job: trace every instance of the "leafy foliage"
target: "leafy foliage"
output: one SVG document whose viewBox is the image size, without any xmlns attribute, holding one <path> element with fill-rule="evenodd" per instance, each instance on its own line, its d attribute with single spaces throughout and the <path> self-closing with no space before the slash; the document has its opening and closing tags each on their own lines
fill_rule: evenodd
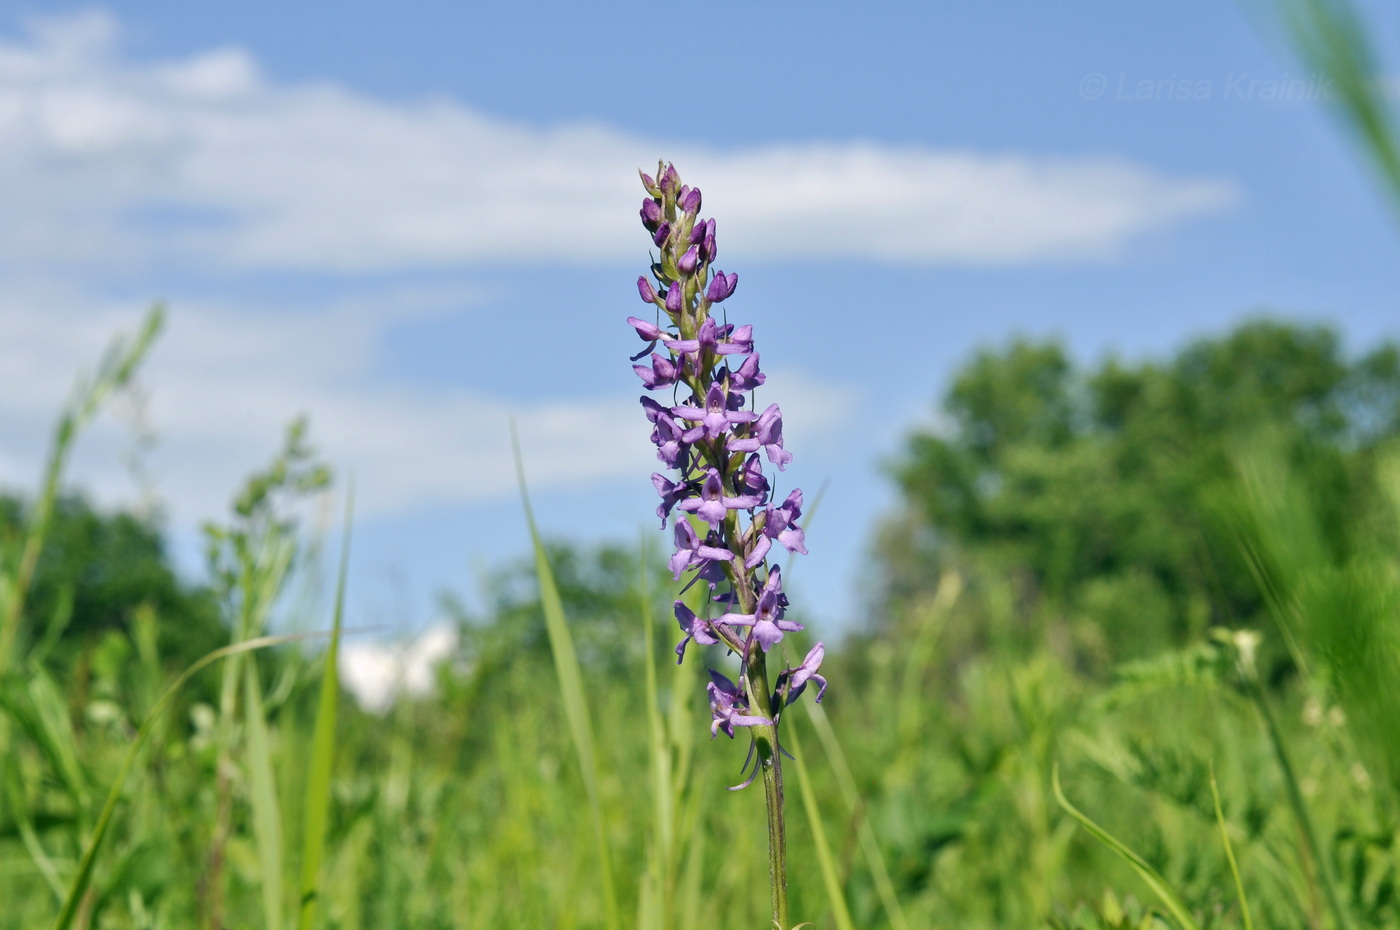
<svg viewBox="0 0 1400 930">
<path fill-rule="evenodd" d="M 1043 598 L 1058 611 L 1076 616 L 1077 656 L 1101 666 L 1116 659 L 1144 656 L 1201 635 L 1209 624 L 1259 625 L 1266 606 L 1239 541 L 1236 501 L 1240 455 L 1264 441 L 1306 478 L 1331 545 L 1346 545 L 1343 528 L 1375 509 L 1374 453 L 1400 432 L 1400 350 L 1388 344 L 1349 360 L 1332 330 L 1259 320 L 1243 325 L 1224 337 L 1195 341 L 1167 362 L 1108 360 L 1092 370 L 1079 370 L 1059 345 L 1018 340 L 1002 351 L 984 350 L 956 375 L 944 403 L 947 429 L 915 433 L 893 471 L 910 506 L 904 518 L 885 528 L 881 555 L 888 566 L 885 599 L 890 615 L 917 597 L 940 568 L 962 566 L 975 576 L 1012 577 L 1021 597 Z"/>
</svg>

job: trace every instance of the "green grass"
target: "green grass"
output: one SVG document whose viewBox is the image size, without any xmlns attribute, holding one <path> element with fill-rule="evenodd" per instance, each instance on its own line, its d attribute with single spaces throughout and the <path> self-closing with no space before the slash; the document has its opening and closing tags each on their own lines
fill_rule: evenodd
<svg viewBox="0 0 1400 930">
<path fill-rule="evenodd" d="M 501 569 L 486 613 L 462 617 L 463 646 L 429 698 L 402 701 L 381 717 L 343 699 L 336 664 L 346 610 L 348 528 L 329 614 L 296 613 L 289 593 L 315 547 L 292 513 L 329 480 L 294 426 L 282 453 L 246 486 L 228 523 L 207 535 L 228 642 L 185 669 L 160 652 L 160 628 L 180 622 L 147 604 L 101 635 L 74 644 L 63 634 L 72 595 L 41 616 L 27 599 L 70 448 L 102 399 L 128 379 L 155 328 L 113 354 L 65 415 L 25 533 L 0 544 L 0 930 L 243 928 L 622 928 L 681 930 L 768 926 L 767 858 L 760 790 L 729 793 L 745 757 L 746 740 L 710 739 L 702 670 L 733 659 L 693 644 L 686 665 L 675 665 L 674 585 L 654 549 L 581 551 L 542 540 L 525 499 L 532 544 L 525 571 Z M 828 699 L 788 710 L 790 895 L 794 920 L 820 928 L 1073 928 L 1385 927 L 1399 925 L 1397 707 L 1400 459 L 1382 449 L 1376 460 L 1396 512 L 1334 514 L 1301 478 L 1262 447 L 1239 457 L 1240 480 L 1222 506 L 1271 609 L 1267 630 L 1216 630 L 1107 673 L 1074 651 L 1075 616 L 990 571 L 948 572 L 894 609 L 883 628 L 828 645 Z M 794 633 L 781 650 L 800 657 L 812 637 Z M 793 591 L 793 615 L 802 618 L 801 581 Z M 270 636 L 278 624 L 310 633 Z"/>
</svg>

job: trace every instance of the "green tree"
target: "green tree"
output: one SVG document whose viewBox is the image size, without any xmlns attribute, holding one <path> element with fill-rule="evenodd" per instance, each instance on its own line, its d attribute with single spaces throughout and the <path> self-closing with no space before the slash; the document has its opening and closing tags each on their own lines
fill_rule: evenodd
<svg viewBox="0 0 1400 930">
<path fill-rule="evenodd" d="M 1335 518 L 1334 545 L 1344 547 L 1350 536 L 1341 528 L 1365 517 L 1374 495 L 1371 467 L 1377 447 L 1400 434 L 1400 351 L 1387 343 L 1358 358 L 1348 358 L 1333 330 L 1257 319 L 1221 337 L 1194 341 L 1168 360 L 1132 363 L 1111 359 L 1090 370 L 1076 365 L 1060 345 L 1018 339 L 1002 350 L 982 350 L 957 374 L 944 402 L 945 428 L 915 433 L 892 470 L 907 504 L 901 517 L 887 522 L 882 534 L 886 615 L 924 594 L 944 568 L 1011 577 L 1023 602 L 1042 604 L 1041 617 L 1074 617 L 1075 641 L 1081 652 L 1111 660 L 1181 642 L 1213 623 L 1258 623 L 1264 607 L 1229 511 L 1238 487 L 1238 463 L 1243 453 L 1264 443 L 1309 476 L 1309 486 L 1325 498 L 1317 509 Z"/>
<path fill-rule="evenodd" d="M 208 588 L 181 580 L 171 565 L 163 536 L 153 521 L 127 512 L 100 513 L 82 495 L 68 494 L 57 500 L 46 540 L 40 554 L 25 609 L 35 621 L 33 629 L 58 633 L 51 655 L 58 661 L 70 660 L 109 631 L 128 632 L 138 607 L 151 606 L 159 619 L 159 651 L 174 665 L 184 666 L 227 641 L 227 632 L 219 618 L 218 605 Z M 0 538 L 13 539 L 23 535 L 30 522 L 29 504 L 17 496 L 0 496 Z"/>
</svg>

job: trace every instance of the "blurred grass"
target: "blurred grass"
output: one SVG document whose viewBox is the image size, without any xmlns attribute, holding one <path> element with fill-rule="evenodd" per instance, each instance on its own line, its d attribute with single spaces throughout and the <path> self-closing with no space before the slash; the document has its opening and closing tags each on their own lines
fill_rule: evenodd
<svg viewBox="0 0 1400 930">
<path fill-rule="evenodd" d="M 47 632 L 22 613 L 13 668 L 0 682 L 4 743 L 0 830 L 0 927 L 199 927 L 214 913 L 226 927 L 580 927 L 698 928 L 764 925 L 766 857 L 758 792 L 724 793 L 743 760 L 743 741 L 709 740 L 700 671 L 726 657 L 692 645 L 692 661 L 675 666 L 670 579 L 653 551 L 587 556 L 534 539 L 527 586 L 462 624 L 463 647 L 431 698 L 402 701 L 383 717 L 341 703 L 335 667 L 346 585 L 343 549 L 329 651 L 308 657 L 264 632 L 306 545 L 297 526 L 259 503 L 325 484 L 295 429 L 282 456 L 251 482 L 229 527 L 211 531 L 212 563 L 226 584 L 232 643 L 175 677 L 159 656 L 156 611 L 143 606 L 126 632 L 110 632 L 90 649 L 91 681 L 78 691 L 43 664 Z M 1223 634 L 1120 668 L 1109 681 L 1064 662 L 1053 602 L 1023 601 L 994 578 L 946 573 L 928 595 L 900 605 L 886 630 L 828 648 L 829 697 L 788 722 L 801 818 L 790 818 L 794 914 L 820 928 L 1250 926 L 1329 926 L 1325 872 L 1357 925 L 1386 926 L 1396 921 L 1395 786 L 1390 773 L 1389 600 L 1397 574 L 1393 549 L 1361 523 L 1351 546 L 1330 550 L 1313 527 L 1318 500 L 1303 481 L 1266 452 L 1243 462 L 1233 513 L 1278 615 L 1308 673 L 1263 683 L 1296 771 L 1292 779 L 1317 836 L 1317 856 L 1299 846 L 1297 823 L 1275 803 L 1288 789 Z M 1072 785 L 1102 843 L 1054 804 L 1057 765 Z M 190 691 L 199 667 L 237 659 L 231 690 Z M 950 660 L 944 643 L 990 615 L 991 640 Z M 1158 894 L 1168 903 L 1165 916 L 1137 902 Z"/>
</svg>

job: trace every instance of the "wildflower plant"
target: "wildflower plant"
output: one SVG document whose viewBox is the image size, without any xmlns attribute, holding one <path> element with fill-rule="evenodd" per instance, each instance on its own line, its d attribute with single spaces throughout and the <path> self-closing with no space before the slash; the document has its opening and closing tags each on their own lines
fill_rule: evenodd
<svg viewBox="0 0 1400 930">
<path fill-rule="evenodd" d="M 646 346 L 633 358 L 635 371 L 648 391 L 669 391 L 669 406 L 646 394 L 641 399 L 659 459 L 672 474 L 653 473 L 662 530 L 672 521 L 675 550 L 668 563 L 677 581 L 690 574 L 682 593 L 698 582 L 706 584 L 705 608 L 700 615 L 678 598 L 672 608 L 683 635 L 675 650 L 680 663 L 689 644 L 722 645 L 740 658 L 738 682 L 711 668 L 707 687 L 712 713 L 711 738 L 722 732 L 731 738 L 743 727 L 752 739 L 741 790 L 762 774 L 767 809 L 772 916 L 777 927 L 788 928 L 780 725 L 783 710 L 813 684 L 819 702 L 827 687 L 819 669 L 825 650 L 818 642 L 798 666 L 781 670 L 770 684 L 768 657 L 787 634 L 804 628 L 788 618 L 780 566 L 769 559 L 780 551 L 807 553 L 801 525 L 803 492 L 796 488 L 775 506 L 767 466 L 783 471 L 794 456 L 784 448 L 782 413 L 776 403 L 758 411 L 753 395 L 765 382 L 751 327 L 716 318 L 716 312 L 736 291 L 739 276 L 716 268 L 716 221 L 701 218 L 701 190 L 683 185 L 673 165 L 659 163 L 656 177 L 641 173 L 645 193 L 640 217 L 659 253 L 649 272 L 636 280 L 640 299 L 656 308 L 653 319 L 627 318 Z"/>
</svg>

